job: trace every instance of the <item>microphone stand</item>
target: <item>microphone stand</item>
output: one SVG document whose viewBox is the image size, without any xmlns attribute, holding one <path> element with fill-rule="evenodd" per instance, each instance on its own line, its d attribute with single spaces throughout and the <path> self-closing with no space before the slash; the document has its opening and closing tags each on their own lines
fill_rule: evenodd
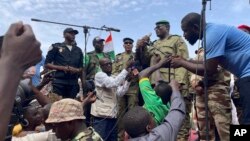
<svg viewBox="0 0 250 141">
<path fill-rule="evenodd" d="M 83 28 L 84 38 L 84 54 L 85 58 L 84 60 L 84 64 L 86 64 L 86 60 L 87 46 L 87 34 L 89 31 L 89 29 L 93 29 L 98 30 L 110 32 L 110 31 L 121 32 L 119 31 L 121 30 L 110 27 L 108 27 L 104 26 L 100 28 L 88 26 L 84 25 L 85 26 L 70 24 L 58 22 L 55 22 L 43 20 L 31 18 L 31 21 L 39 22 L 50 23 L 54 24 L 63 25 L 77 27 Z"/>
<path fill-rule="evenodd" d="M 206 22 L 205 18 L 207 17 L 205 17 L 206 7 L 207 1 L 210 1 L 210 11 L 211 9 L 211 0 L 202 0 L 202 4 L 201 19 L 201 24 L 203 39 L 202 45 L 204 49 L 204 87 L 205 103 L 205 111 L 206 127 L 206 141 L 209 141 L 209 124 L 208 119 L 209 121 L 208 116 L 208 101 L 207 84 L 207 71 L 206 66 L 207 68 L 206 53 Z"/>
</svg>

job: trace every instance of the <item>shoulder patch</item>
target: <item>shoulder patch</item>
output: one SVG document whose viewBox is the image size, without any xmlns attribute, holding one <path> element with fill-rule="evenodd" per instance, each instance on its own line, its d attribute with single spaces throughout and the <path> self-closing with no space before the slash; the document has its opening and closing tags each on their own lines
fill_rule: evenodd
<svg viewBox="0 0 250 141">
<path fill-rule="evenodd" d="M 54 47 L 60 47 L 62 43 L 55 43 L 51 45 Z"/>
<path fill-rule="evenodd" d="M 61 47 L 62 43 L 55 43 L 53 44 L 49 47 L 48 51 L 50 51 L 54 48 L 58 48 L 59 50 Z"/>
<path fill-rule="evenodd" d="M 171 39 L 169 38 L 173 38 L 177 39 L 181 37 L 182 36 L 178 35 L 174 34 L 176 35 L 171 35 L 167 38 Z"/>
</svg>

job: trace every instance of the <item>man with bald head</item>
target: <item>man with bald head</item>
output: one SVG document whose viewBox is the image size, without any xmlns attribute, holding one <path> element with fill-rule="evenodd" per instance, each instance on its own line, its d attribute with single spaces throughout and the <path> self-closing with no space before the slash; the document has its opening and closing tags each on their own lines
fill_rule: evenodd
<svg viewBox="0 0 250 141">
<path fill-rule="evenodd" d="M 250 93 L 249 89 L 250 85 L 250 49 L 249 51 L 250 43 L 250 36 L 247 34 L 239 30 L 235 27 L 226 25 L 210 23 L 206 23 L 205 30 L 201 25 L 201 15 L 197 13 L 189 13 L 182 19 L 181 23 L 181 27 L 184 33 L 184 36 L 192 46 L 199 39 L 203 40 L 203 31 L 206 30 L 206 51 L 205 49 L 207 65 L 206 68 L 208 76 L 209 77 L 218 72 L 218 66 L 220 66 L 234 74 L 238 79 L 236 85 L 238 88 L 243 109 L 243 118 L 241 124 L 250 124 L 250 104 L 247 103 L 250 102 Z M 174 57 L 171 62 L 173 67 L 183 67 L 192 72 L 203 76 L 205 68 L 203 62 L 192 62 L 179 57 Z"/>
<path fill-rule="evenodd" d="M 99 62 L 101 70 L 101 71 L 96 73 L 94 81 L 95 81 L 96 91 L 97 100 L 91 105 L 91 114 L 93 117 L 93 125 L 94 129 L 98 132 L 105 141 L 116 141 L 117 139 L 117 132 L 116 121 L 118 111 L 118 107 L 117 96 L 121 97 L 125 94 L 129 87 L 130 83 L 126 78 L 129 73 L 129 68 L 131 65 L 132 61 L 128 61 L 125 68 L 116 76 L 112 76 L 112 63 L 110 59 L 108 58 L 102 58 Z"/>
</svg>

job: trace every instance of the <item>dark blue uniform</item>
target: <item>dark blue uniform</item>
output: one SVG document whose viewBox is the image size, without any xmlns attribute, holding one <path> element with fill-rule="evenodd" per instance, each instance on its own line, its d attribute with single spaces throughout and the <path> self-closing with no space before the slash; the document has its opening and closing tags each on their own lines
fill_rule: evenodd
<svg viewBox="0 0 250 141">
<path fill-rule="evenodd" d="M 75 45 L 73 45 L 71 50 L 67 47 L 65 43 L 55 43 L 57 44 L 52 44 L 52 46 L 48 52 L 47 56 L 46 57 L 45 64 L 51 63 L 52 64 L 60 66 L 70 66 L 76 68 L 83 68 L 83 54 L 81 49 Z M 53 93 L 55 93 L 64 97 L 65 98 L 75 98 L 76 95 L 79 91 L 78 78 L 81 76 L 78 74 L 73 74 L 66 72 L 57 70 L 54 74 L 54 78 L 52 82 L 53 88 Z"/>
</svg>

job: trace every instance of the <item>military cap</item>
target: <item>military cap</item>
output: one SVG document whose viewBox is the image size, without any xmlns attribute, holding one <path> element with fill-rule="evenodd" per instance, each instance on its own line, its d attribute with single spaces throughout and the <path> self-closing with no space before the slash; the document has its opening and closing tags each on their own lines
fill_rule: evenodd
<svg viewBox="0 0 250 141">
<path fill-rule="evenodd" d="M 133 43 L 134 41 L 134 40 L 128 37 L 127 37 L 123 39 L 123 42 L 129 41 Z"/>
<path fill-rule="evenodd" d="M 73 99 L 67 98 L 66 98 L 53 103 L 50 110 L 48 118 L 45 122 L 48 123 L 58 123 L 70 121 L 80 119 L 85 119 L 85 116 L 83 114 L 83 107 L 81 103 Z"/>
<path fill-rule="evenodd" d="M 93 43 L 100 42 L 106 41 L 98 36 L 93 39 Z"/>
<path fill-rule="evenodd" d="M 168 25 L 169 25 L 169 22 L 165 20 L 161 20 L 155 23 L 157 25 L 161 24 Z"/>
<path fill-rule="evenodd" d="M 78 34 L 78 31 L 73 29 L 74 28 L 66 28 L 63 33 L 65 34 L 66 33 L 71 33 Z"/>
<path fill-rule="evenodd" d="M 250 31 L 250 26 L 244 25 L 240 25 L 239 24 L 238 29 L 246 29 L 249 33 Z"/>
</svg>

